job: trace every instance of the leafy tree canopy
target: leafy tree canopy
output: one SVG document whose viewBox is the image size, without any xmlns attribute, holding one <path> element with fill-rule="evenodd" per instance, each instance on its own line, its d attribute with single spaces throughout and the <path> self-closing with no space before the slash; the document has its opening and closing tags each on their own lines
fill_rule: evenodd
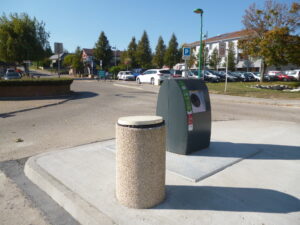
<svg viewBox="0 0 300 225">
<path fill-rule="evenodd" d="M 150 44 L 146 31 L 145 30 L 142 36 L 140 41 L 138 42 L 136 54 L 137 60 L 137 62 L 141 68 L 145 68 L 146 69 L 151 67 L 151 60 L 152 58 Z"/>
<path fill-rule="evenodd" d="M 112 60 L 113 56 L 112 50 L 108 40 L 104 32 L 102 31 L 100 34 L 99 38 L 95 45 L 94 54 L 95 58 L 97 61 L 98 63 L 101 59 L 103 68 L 108 68 Z"/>
<path fill-rule="evenodd" d="M 138 67 L 137 66 L 137 60 L 136 56 L 137 46 L 135 37 L 132 37 L 132 39 L 128 46 L 126 58 L 130 58 L 131 63 L 130 64 L 132 68 Z"/>
<path fill-rule="evenodd" d="M 178 48 L 178 44 L 177 39 L 175 35 L 176 34 L 172 34 L 172 36 L 169 42 L 169 44 L 165 54 L 165 59 L 164 57 L 165 64 L 171 68 L 180 61 L 181 56 L 181 52 L 179 52 Z"/>
<path fill-rule="evenodd" d="M 288 5 L 271 0 L 266 0 L 263 8 L 259 8 L 253 3 L 246 11 L 242 21 L 246 29 L 249 31 L 247 37 L 239 41 L 239 48 L 242 49 L 244 54 L 254 57 L 262 58 L 262 76 L 264 75 L 265 69 L 268 65 L 284 65 L 288 63 L 297 63 L 297 59 L 293 58 L 299 54 L 299 47 L 294 45 L 299 42 L 299 37 L 295 36 L 292 36 L 292 32 L 296 31 L 299 27 L 300 23 L 300 3 L 293 2 L 289 7 Z"/>
<path fill-rule="evenodd" d="M 153 57 L 153 65 L 154 65 L 158 68 L 162 68 L 164 64 L 164 56 L 166 51 L 166 47 L 164 43 L 163 38 L 160 36 L 158 40 L 157 47 L 156 45 L 155 53 Z"/>
<path fill-rule="evenodd" d="M 49 55 L 50 48 L 48 40 L 49 36 L 49 33 L 45 31 L 45 25 L 43 22 L 39 22 L 36 18 L 30 18 L 26 13 L 18 14 L 15 13 L 8 16 L 4 15 L 0 17 L 0 60 L 10 63 L 21 63 L 25 60 L 29 60 L 36 61 L 41 60 Z"/>
<path fill-rule="evenodd" d="M 63 63 L 64 66 L 67 66 L 75 70 L 75 73 L 82 73 L 84 68 L 84 67 L 83 63 L 81 59 L 82 53 L 82 51 L 80 47 L 77 47 L 74 54 L 70 54 L 65 57 Z"/>
<path fill-rule="evenodd" d="M 228 63 L 228 70 L 232 71 L 236 71 L 235 70 L 236 63 L 235 50 L 233 42 L 229 42 L 228 49 L 227 57 Z"/>
<path fill-rule="evenodd" d="M 217 70 L 219 64 L 221 60 L 220 56 L 219 58 L 218 49 L 216 48 L 214 48 L 209 60 L 209 65 L 212 69 Z"/>
</svg>

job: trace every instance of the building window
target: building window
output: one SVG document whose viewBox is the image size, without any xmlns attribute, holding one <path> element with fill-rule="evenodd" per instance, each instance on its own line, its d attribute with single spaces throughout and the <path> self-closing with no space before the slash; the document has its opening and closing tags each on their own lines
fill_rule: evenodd
<svg viewBox="0 0 300 225">
<path fill-rule="evenodd" d="M 224 57 L 225 55 L 226 43 L 224 42 L 219 42 L 219 55 L 220 57 Z"/>
</svg>

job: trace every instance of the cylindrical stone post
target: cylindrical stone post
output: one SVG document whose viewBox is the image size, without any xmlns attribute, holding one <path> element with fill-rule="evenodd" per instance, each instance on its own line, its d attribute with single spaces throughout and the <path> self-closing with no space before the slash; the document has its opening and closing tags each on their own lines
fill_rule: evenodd
<svg viewBox="0 0 300 225">
<path fill-rule="evenodd" d="M 131 208 L 150 208 L 162 202 L 165 197 L 165 174 L 166 152 L 166 130 L 162 117 L 156 116 L 133 116 L 131 117 L 123 117 L 119 118 L 116 128 L 116 197 L 121 204 Z"/>
</svg>

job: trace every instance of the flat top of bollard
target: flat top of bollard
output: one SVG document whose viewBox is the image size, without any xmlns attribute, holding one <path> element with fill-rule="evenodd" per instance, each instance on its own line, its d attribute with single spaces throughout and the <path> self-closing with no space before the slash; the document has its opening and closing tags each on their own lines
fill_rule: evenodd
<svg viewBox="0 0 300 225">
<path fill-rule="evenodd" d="M 163 122 L 163 118 L 159 116 L 131 116 L 127 117 L 121 117 L 118 119 L 118 123 L 119 125 L 132 126 L 136 126 L 151 125 L 158 124 Z"/>
</svg>

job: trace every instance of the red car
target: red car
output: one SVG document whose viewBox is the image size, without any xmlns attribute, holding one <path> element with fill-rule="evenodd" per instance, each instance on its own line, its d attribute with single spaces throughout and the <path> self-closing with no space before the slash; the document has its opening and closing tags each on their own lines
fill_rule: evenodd
<svg viewBox="0 0 300 225">
<path fill-rule="evenodd" d="M 281 73 L 277 73 L 275 76 L 277 77 L 279 81 L 291 81 L 295 80 L 295 77 L 291 76 Z"/>
<path fill-rule="evenodd" d="M 171 72 L 171 76 L 175 78 L 182 77 L 182 71 L 180 70 L 172 70 Z"/>
</svg>

